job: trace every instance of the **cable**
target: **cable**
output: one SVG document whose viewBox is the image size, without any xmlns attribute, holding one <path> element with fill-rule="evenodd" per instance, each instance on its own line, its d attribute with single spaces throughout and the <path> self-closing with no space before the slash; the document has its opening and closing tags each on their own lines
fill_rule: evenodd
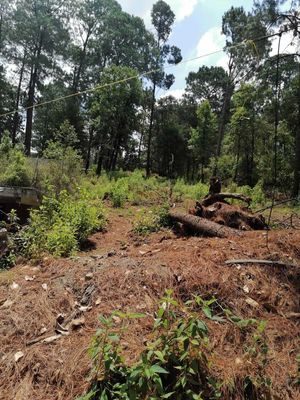
<svg viewBox="0 0 300 400">
<path fill-rule="evenodd" d="M 59 97 L 54 99 L 32 105 L 23 109 L 23 112 L 28 110 L 33 109 L 60 101 L 79 96 L 83 94 L 91 93 L 102 89 L 130 81 L 130 80 L 139 79 L 150 75 L 157 72 L 161 71 L 160 67 L 149 71 L 145 72 L 115 81 L 105 84 L 96 86 L 92 88 L 81 91 L 64 96 Z M 226 49 L 224 48 L 218 50 L 204 54 L 188 59 L 183 60 L 178 63 L 165 66 L 165 69 L 176 67 L 180 65 L 213 55 L 223 52 Z M 281 33 L 275 33 L 268 35 L 264 36 L 253 39 L 246 39 L 238 44 L 227 47 L 226 50 L 232 50 L 241 46 L 245 46 L 251 42 L 256 42 L 273 37 L 277 36 Z M 12 115 L 20 111 L 17 109 L 1 114 L 0 113 L 0 118 Z"/>
</svg>

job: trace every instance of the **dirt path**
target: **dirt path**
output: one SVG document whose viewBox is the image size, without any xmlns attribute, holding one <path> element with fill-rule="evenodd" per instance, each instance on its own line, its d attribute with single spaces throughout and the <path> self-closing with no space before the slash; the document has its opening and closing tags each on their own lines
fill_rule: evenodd
<svg viewBox="0 0 300 400">
<path fill-rule="evenodd" d="M 130 238 L 130 233 L 132 228 L 132 224 L 130 218 L 128 215 L 128 211 L 124 210 L 111 210 L 109 217 L 109 221 L 104 233 L 100 232 L 93 235 L 90 239 L 91 244 L 91 248 L 86 252 L 82 252 L 81 256 L 85 253 L 88 255 L 101 253 L 105 253 L 106 251 L 115 250 L 121 247 L 124 248 L 124 244 L 126 244 Z"/>
<path fill-rule="evenodd" d="M 135 209 L 110 212 L 110 221 L 106 233 L 97 233 L 91 237 L 91 249 L 80 253 L 76 258 L 54 260 L 48 257 L 38 264 L 21 264 L 9 271 L 0 273 L 0 400 L 20 399 L 45 400 L 59 399 L 70 400 L 83 393 L 86 387 L 90 364 L 87 349 L 98 326 L 98 315 L 111 313 L 114 309 L 144 312 L 151 316 L 155 310 L 157 300 L 167 288 L 172 288 L 179 298 L 188 299 L 194 292 L 206 298 L 217 297 L 222 304 L 245 318 L 265 319 L 268 323 L 266 332 L 272 356 L 267 371 L 272 378 L 280 399 L 299 399 L 299 390 L 288 391 L 286 383 L 296 367 L 295 360 L 298 347 L 299 319 L 290 316 L 299 314 L 300 271 L 296 268 L 249 266 L 226 266 L 223 261 L 233 258 L 263 258 L 287 261 L 300 265 L 300 232 L 295 230 L 271 232 L 267 248 L 265 232 L 249 232 L 245 237 L 236 239 L 207 239 L 199 237 L 178 237 L 170 231 L 159 232 L 143 239 L 138 239 L 131 235 L 131 222 Z M 215 368 L 220 376 L 229 379 L 250 371 L 245 370 L 234 362 L 243 356 L 242 336 L 228 325 L 217 322 L 207 321 L 211 334 L 211 341 L 214 351 L 218 355 Z M 126 336 L 127 358 L 133 361 L 144 345 L 150 331 L 151 317 L 142 321 L 132 321 Z M 41 340 L 58 335 L 56 340 L 46 343 Z M 62 328 L 68 320 L 72 323 L 65 332 Z"/>
</svg>

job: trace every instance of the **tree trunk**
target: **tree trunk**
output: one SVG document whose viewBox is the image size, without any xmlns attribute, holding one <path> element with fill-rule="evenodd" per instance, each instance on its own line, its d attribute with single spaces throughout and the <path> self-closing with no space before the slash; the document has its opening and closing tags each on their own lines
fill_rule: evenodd
<svg viewBox="0 0 300 400">
<path fill-rule="evenodd" d="M 234 182 L 237 182 L 238 171 L 240 156 L 240 147 L 241 135 L 239 131 L 238 136 L 237 153 L 237 157 L 236 162 L 234 178 Z"/>
<path fill-rule="evenodd" d="M 300 63 L 299 66 L 298 87 L 298 122 L 296 131 L 295 150 L 295 154 L 294 173 L 293 197 L 298 197 L 299 195 L 300 183 Z"/>
<path fill-rule="evenodd" d="M 197 217 L 193 215 L 180 213 L 176 212 L 169 212 L 169 217 L 174 221 L 182 223 L 185 226 L 190 229 L 194 232 L 205 235 L 205 236 L 214 237 L 225 238 L 233 235 L 237 236 L 241 236 L 242 234 L 240 231 L 221 225 L 203 218 Z"/>
<path fill-rule="evenodd" d="M 3 22 L 3 16 L 1 13 L 0 18 L 0 51 L 2 47 L 2 39 L 3 41 L 2 36 L 2 32 L 3 28 L 2 30 Z"/>
<path fill-rule="evenodd" d="M 153 122 L 155 103 L 155 99 L 156 83 L 154 82 L 153 86 L 152 97 L 151 110 L 150 117 L 149 132 L 148 136 L 147 153 L 146 173 L 147 178 L 148 177 L 150 176 L 151 168 L 151 146 L 152 138 Z"/>
<path fill-rule="evenodd" d="M 138 149 L 138 155 L 137 159 L 138 163 L 138 167 L 141 168 L 141 150 L 144 134 L 143 132 L 142 132 L 140 137 Z"/>
<path fill-rule="evenodd" d="M 218 160 L 221 155 L 222 145 L 224 137 L 227 120 L 228 112 L 229 114 L 230 108 L 231 99 L 234 89 L 234 88 L 232 76 L 233 62 L 231 57 L 228 64 L 229 68 L 229 74 L 228 72 L 229 78 L 226 87 L 224 97 L 224 101 L 223 103 L 221 112 L 219 125 L 218 130 L 218 137 L 216 153 L 216 161 L 213 173 L 215 175 L 217 175 L 218 169 Z"/>
<path fill-rule="evenodd" d="M 73 89 L 74 93 L 77 92 L 79 85 L 80 80 L 84 64 L 86 56 L 86 51 L 90 36 L 91 36 L 93 26 L 89 26 L 86 38 L 84 42 L 82 51 L 81 52 L 79 64 L 78 68 L 75 68 L 74 74 Z"/>
<path fill-rule="evenodd" d="M 2 47 L 3 36 L 2 31 L 3 33 L 3 15 L 1 12 L 0 17 L 0 51 Z"/>
<path fill-rule="evenodd" d="M 33 68 L 32 68 L 29 86 L 27 109 L 27 115 L 25 135 L 25 154 L 30 157 L 31 145 L 32 136 L 33 116 L 33 108 L 34 104 L 35 90 L 38 79 L 38 72 L 41 52 L 43 44 L 44 32 L 43 30 L 40 34 L 40 38 L 38 48 L 37 50 Z"/>
<path fill-rule="evenodd" d="M 16 142 L 16 138 L 18 126 L 18 112 L 20 99 L 23 76 L 25 65 L 25 60 L 26 54 L 24 51 L 23 61 L 22 59 L 22 64 L 20 72 L 19 81 L 17 91 L 15 107 L 16 112 L 15 112 L 13 120 L 12 139 L 12 143 L 13 147 L 15 146 Z"/>
<path fill-rule="evenodd" d="M 94 128 L 90 127 L 89 132 L 89 137 L 87 153 L 85 169 L 85 171 L 86 175 L 88 171 L 90 166 L 90 162 L 91 150 L 93 138 L 93 129 Z"/>
<path fill-rule="evenodd" d="M 96 173 L 98 177 L 101 175 L 102 169 L 103 156 L 101 147 L 99 148 L 98 157 Z"/>
<path fill-rule="evenodd" d="M 250 187 L 253 187 L 254 183 L 254 162 L 255 144 L 255 114 L 253 111 L 253 117 L 251 131 L 251 153 L 250 168 L 250 172 L 249 183 Z"/>
<path fill-rule="evenodd" d="M 228 83 L 226 90 L 225 96 L 224 97 L 224 101 L 220 118 L 220 120 L 218 132 L 217 153 L 216 154 L 218 159 L 220 157 L 221 153 L 223 140 L 225 131 L 227 115 L 229 110 L 232 94 L 232 88 L 230 83 Z"/>
</svg>

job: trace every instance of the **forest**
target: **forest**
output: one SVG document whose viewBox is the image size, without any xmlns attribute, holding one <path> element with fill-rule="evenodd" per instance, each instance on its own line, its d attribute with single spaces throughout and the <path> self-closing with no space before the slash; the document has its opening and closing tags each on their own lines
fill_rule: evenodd
<svg viewBox="0 0 300 400">
<path fill-rule="evenodd" d="M 151 1 L 150 21 L 125 11 L 117 0 L 0 0 L 0 400 L 70 400 L 151 399 L 296 400 L 300 398 L 299 292 L 300 284 L 300 52 L 300 0 L 254 0 L 250 10 L 232 1 L 218 23 L 219 35 L 226 45 L 190 58 L 176 42 L 176 2 L 168 0 Z M 177 71 L 184 64 L 187 71 L 181 96 L 175 96 Z M 224 55 L 225 64 L 208 65 L 206 58 L 215 53 Z M 194 4 L 206 8 L 205 0 Z"/>
<path fill-rule="evenodd" d="M 13 146 L 21 145 L 25 155 L 43 156 L 50 144 L 58 143 L 72 146 L 82 158 L 86 171 L 94 167 L 98 175 L 103 171 L 146 169 L 147 176 L 152 172 L 162 176 L 181 177 L 189 182 L 206 181 L 216 171 L 221 178 L 252 187 L 259 182 L 268 190 L 275 182 L 279 190 L 297 197 L 299 190 L 300 150 L 299 127 L 299 67 L 297 50 L 298 24 L 297 4 L 286 4 L 288 12 L 276 1 L 255 1 L 252 12 L 247 12 L 241 7 L 233 7 L 224 14 L 219 32 L 226 37 L 227 68 L 200 66 L 197 72 L 191 72 L 187 75 L 184 95 L 179 100 L 171 96 L 157 97 L 157 88 L 170 89 L 175 79 L 171 69 L 182 60 L 181 50 L 170 39 L 175 16 L 170 7 L 162 2 L 156 3 L 152 11 L 152 29 L 148 31 L 142 19 L 125 13 L 116 1 L 12 1 L 2 0 L 1 5 L 0 46 L 1 58 L 0 83 L 1 91 L 0 114 L 0 133 L 8 132 Z M 274 36 L 280 37 L 290 35 L 291 45 L 287 51 L 281 46 L 278 54 L 270 55 Z M 58 132 L 64 132 L 65 140 Z"/>
</svg>

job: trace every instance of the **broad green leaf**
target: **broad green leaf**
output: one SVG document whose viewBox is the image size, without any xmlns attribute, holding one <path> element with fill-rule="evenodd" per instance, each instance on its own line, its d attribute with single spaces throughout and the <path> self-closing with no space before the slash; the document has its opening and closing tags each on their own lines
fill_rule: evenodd
<svg viewBox="0 0 300 400">
<path fill-rule="evenodd" d="M 152 366 L 151 365 L 150 369 L 152 372 L 162 374 L 169 374 L 169 372 L 160 366 L 161 365 L 156 364 Z"/>
</svg>

